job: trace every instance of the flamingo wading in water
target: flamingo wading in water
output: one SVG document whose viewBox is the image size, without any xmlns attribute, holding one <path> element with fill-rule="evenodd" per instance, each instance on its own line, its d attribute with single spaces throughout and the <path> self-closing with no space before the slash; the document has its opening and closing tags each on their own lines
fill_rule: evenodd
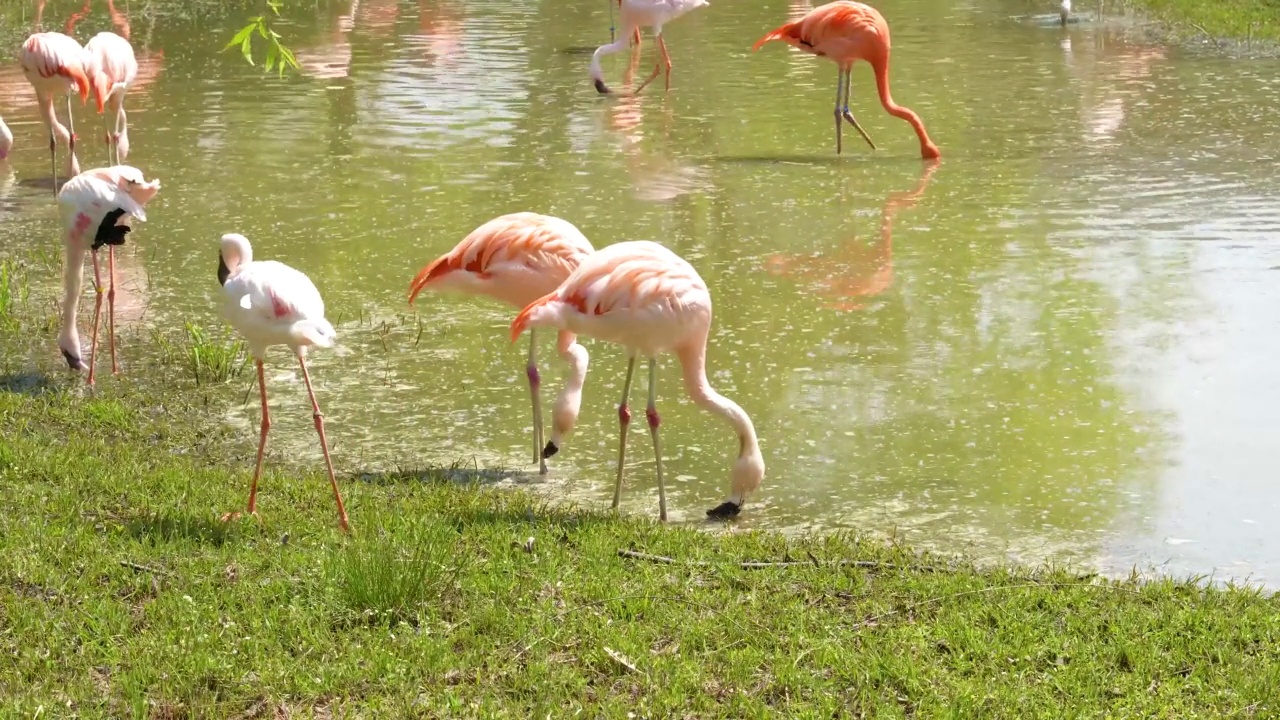
<svg viewBox="0 0 1280 720">
<path fill-rule="evenodd" d="M 489 296 L 520 309 L 557 288 L 595 248 L 574 225 L 560 218 L 528 212 L 518 212 L 497 217 L 476 228 L 454 248 L 425 267 L 413 280 L 410 287 L 409 304 L 424 288 Z M 558 340 L 558 352 L 570 365 L 570 376 L 553 408 L 551 439 L 544 446 L 542 413 L 539 390 L 541 381 L 536 362 L 536 333 L 532 330 L 526 371 L 532 398 L 534 438 L 534 461 L 540 465 L 540 473 L 547 473 L 546 459 L 556 454 L 572 431 L 577 421 L 588 364 L 588 355 L 571 331 L 561 330 Z"/>
<path fill-rule="evenodd" d="M 138 64 L 133 50 L 128 40 L 112 32 L 101 32 L 93 37 L 85 46 L 86 69 L 95 97 L 98 112 L 103 115 L 104 127 L 110 120 L 104 111 L 109 104 L 114 114 L 114 129 L 105 131 L 109 162 L 120 163 L 127 158 L 129 147 L 127 132 L 127 118 L 124 108 L 125 94 L 138 74 Z"/>
<path fill-rule="evenodd" d="M 769 41 L 779 40 L 808 53 L 833 60 L 839 67 L 835 112 L 837 155 L 842 151 L 841 120 L 846 120 L 857 129 L 874 149 L 874 145 L 850 112 L 848 105 L 851 81 L 850 76 L 852 65 L 858 60 L 867 61 L 872 67 L 881 104 L 888 113 L 909 122 L 919 138 L 922 159 L 934 159 L 940 156 L 938 148 L 930 139 L 922 121 L 912 110 L 895 104 L 890 93 L 888 74 L 890 54 L 890 36 L 887 22 L 875 8 L 850 0 L 837 0 L 812 10 L 799 19 L 785 24 L 768 33 L 753 45 L 753 52 Z"/>
<path fill-rule="evenodd" d="M 731 471 L 731 497 L 706 513 L 715 519 L 737 516 L 749 493 L 758 490 L 766 471 L 752 420 L 740 406 L 712 389 L 706 377 L 705 360 L 712 313 L 711 293 L 692 266 L 666 247 L 646 240 L 613 244 L 589 255 L 558 289 L 526 306 L 511 324 L 511 339 L 514 343 L 525 329 L 554 327 L 624 345 L 630 358 L 618 412 L 621 426 L 617 474 L 612 506 L 616 510 L 619 504 L 630 415 L 628 397 L 638 355 L 649 357 L 649 396 L 646 414 L 654 445 L 658 485 L 660 521 L 666 522 L 667 515 L 656 397 L 656 357 L 663 352 L 674 352 L 681 363 L 686 392 L 697 405 L 731 423 L 738 435 L 739 451 Z"/>
<path fill-rule="evenodd" d="M 598 92 L 606 95 L 611 91 L 604 83 L 600 60 L 603 56 L 623 51 L 634 34 L 639 44 L 639 27 L 652 27 L 660 53 L 660 58 L 655 64 L 652 74 L 633 93 L 639 93 L 665 68 L 665 87 L 669 89 L 672 64 L 662 34 L 663 25 L 672 21 L 692 10 L 710 4 L 705 0 L 621 0 L 620 5 L 622 29 L 617 40 L 597 48 L 593 53 L 589 73 Z"/>
<path fill-rule="evenodd" d="M 75 138 L 70 96 L 71 90 L 77 90 L 83 102 L 87 100 L 91 86 L 84 65 L 84 51 L 76 40 L 57 31 L 32 34 L 23 44 L 18 57 L 25 76 L 35 90 L 43 121 L 49 129 L 54 195 L 58 194 L 56 148 L 59 140 L 68 144 L 70 156 L 68 162 L 68 178 L 81 174 L 75 153 Z M 55 98 L 60 95 L 67 95 L 68 127 L 59 123 L 53 106 Z"/>
<path fill-rule="evenodd" d="M 349 531 L 348 518 L 336 480 L 325 435 L 323 419 L 309 376 L 305 360 L 307 347 L 332 347 L 336 337 L 334 329 L 324 316 L 324 303 L 316 287 L 304 273 L 277 261 L 254 261 L 250 242 L 241 234 L 226 234 L 221 237 L 220 256 L 217 276 L 223 291 L 223 315 L 246 339 L 250 355 L 255 359 L 261 398 L 260 441 L 246 513 L 256 516 L 256 498 L 270 423 L 265 383 L 263 359 L 267 348 L 279 344 L 287 345 L 298 359 L 313 411 L 313 418 L 338 510 L 340 529 Z M 235 520 L 241 513 L 233 512 L 222 516 L 223 521 Z"/>
<path fill-rule="evenodd" d="M 77 329 L 77 310 L 81 292 L 85 252 L 92 252 L 95 300 L 87 383 L 92 386 L 95 382 L 96 352 L 103 288 L 97 252 L 105 245 L 108 249 L 109 284 L 107 288 L 109 341 L 113 374 L 118 372 L 114 333 L 115 271 L 114 247 L 125 243 L 126 235 L 133 229 L 127 224 L 121 224 L 122 219 L 135 218 L 140 221 L 146 221 L 144 207 L 160 190 L 160 180 L 147 182 L 142 172 L 134 167 L 120 165 L 108 168 L 93 169 L 77 175 L 66 182 L 58 193 L 57 198 L 65 231 L 64 290 L 59 345 L 62 355 L 72 370 L 86 370 Z"/>
</svg>

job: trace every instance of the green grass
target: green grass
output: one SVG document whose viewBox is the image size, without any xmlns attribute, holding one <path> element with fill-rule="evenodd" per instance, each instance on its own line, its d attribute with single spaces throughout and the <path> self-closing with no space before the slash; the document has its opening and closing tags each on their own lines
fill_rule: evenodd
<svg viewBox="0 0 1280 720">
<path fill-rule="evenodd" d="M 1145 10 L 1155 18 L 1162 21 L 1181 34 L 1195 34 L 1206 35 L 1214 39 L 1250 42 L 1254 40 L 1275 42 L 1280 39 L 1280 0 L 1121 0 L 1126 3 Z"/>
<path fill-rule="evenodd" d="M 275 457 L 262 481 L 258 519 L 221 524 L 217 515 L 244 504 L 255 441 L 208 425 L 196 417 L 200 401 L 163 400 L 120 381 L 103 382 L 97 397 L 57 378 L 25 393 L 0 391 L 0 695 L 5 717 L 125 717 L 465 717 L 680 717 L 1268 717 L 1280 712 L 1280 600 L 1249 591 L 1212 589 L 1181 582 L 1106 582 L 1053 571 L 983 570 L 845 536 L 790 540 L 774 534 L 734 531 L 709 533 L 539 503 L 524 493 L 496 491 L 454 469 L 341 477 L 356 534 L 342 537 L 325 480 L 314 468 L 283 471 Z M 620 548 L 672 557 L 678 565 L 619 557 Z M 740 560 L 803 560 L 788 567 L 741 569 Z"/>
</svg>

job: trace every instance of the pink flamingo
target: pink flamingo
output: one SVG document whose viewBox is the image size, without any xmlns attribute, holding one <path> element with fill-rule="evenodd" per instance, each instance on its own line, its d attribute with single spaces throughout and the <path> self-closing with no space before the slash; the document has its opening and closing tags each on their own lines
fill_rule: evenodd
<svg viewBox="0 0 1280 720">
<path fill-rule="evenodd" d="M 95 381 L 97 339 L 103 291 L 97 252 L 104 245 L 108 246 L 109 284 L 107 294 L 109 313 L 109 339 L 113 374 L 118 372 L 114 334 L 115 300 L 115 269 L 114 246 L 123 245 L 132 228 L 120 221 L 125 216 L 146 221 L 144 207 L 160 190 L 160 180 L 147 182 L 141 171 L 132 167 L 123 165 L 107 168 L 93 169 L 77 175 L 66 182 L 57 196 L 65 230 L 64 296 L 59 344 L 63 356 L 71 370 L 85 370 L 76 323 L 76 317 L 82 282 L 85 252 L 92 252 L 96 296 L 87 383 L 92 386 Z"/>
<path fill-rule="evenodd" d="M 617 473 L 612 508 L 617 509 L 620 497 L 630 412 L 627 401 L 638 354 L 649 358 L 649 393 L 647 417 L 655 449 L 660 521 L 667 519 L 656 394 L 656 357 L 663 352 L 674 352 L 681 363 L 686 392 L 697 405 L 731 423 L 739 438 L 739 452 L 731 471 L 731 497 L 706 513 L 710 518 L 736 517 L 749 494 L 759 488 L 766 470 L 752 421 L 742 408 L 710 387 L 705 372 L 706 350 L 712 316 L 712 301 L 706 285 L 691 265 L 661 244 L 646 241 L 616 243 L 589 255 L 555 291 L 527 305 L 510 325 L 513 343 L 526 328 L 554 327 L 624 345 L 629 358 L 622 399 L 618 409 L 621 428 Z"/>
<path fill-rule="evenodd" d="M 906 121 L 914 128 L 920 142 L 922 159 L 939 158 L 939 150 L 930 139 L 920 118 L 910 109 L 895 104 L 891 96 L 888 77 L 890 50 L 890 36 L 887 22 L 875 8 L 850 0 L 837 0 L 811 10 L 798 20 L 783 25 L 768 33 L 753 45 L 753 52 L 769 41 L 779 40 L 810 54 L 831 59 L 839 65 L 835 114 L 837 154 L 842 150 L 841 119 L 850 123 L 874 150 L 875 145 L 853 116 L 848 107 L 851 68 L 855 61 L 864 60 L 870 63 L 874 72 L 881 104 L 888 113 Z"/>
<path fill-rule="evenodd" d="M 410 286 L 409 303 L 425 288 L 491 297 L 520 309 L 559 287 L 594 249 L 588 240 L 574 225 L 560 218 L 528 212 L 518 212 L 497 217 L 476 228 L 454 248 L 431 263 L 416 275 Z M 570 366 L 570 377 L 553 407 L 551 439 L 543 446 L 543 423 L 539 390 L 541 381 L 536 362 L 536 337 L 532 330 L 526 369 L 532 400 L 535 461 L 544 475 L 547 471 L 546 459 L 556 454 L 576 425 L 588 366 L 588 354 L 571 331 L 559 332 L 557 350 Z"/>
<path fill-rule="evenodd" d="M 223 315 L 246 339 L 249 351 L 256 361 L 262 408 L 259 445 L 246 513 L 256 517 L 256 496 L 270 423 L 265 383 L 263 359 L 267 348 L 279 344 L 287 345 L 299 361 L 313 411 L 313 417 L 339 514 L 339 526 L 345 533 L 350 531 L 348 517 L 337 483 L 329 453 L 322 416 L 309 376 L 305 360 L 308 346 L 333 347 L 336 335 L 334 329 L 324 316 L 324 303 L 316 287 L 306 275 L 287 265 L 274 261 L 253 261 L 251 244 L 242 234 L 226 234 L 221 237 L 220 258 L 217 276 L 223 291 Z M 239 511 L 222 515 L 223 522 L 241 517 Z"/>
<path fill-rule="evenodd" d="M 125 95 L 138 75 L 138 64 L 133 49 L 128 40 L 112 32 L 100 32 L 85 45 L 86 71 L 94 91 L 98 112 L 103 115 L 104 127 L 108 119 L 103 110 L 108 104 L 112 107 L 114 115 L 114 129 L 105 132 L 109 162 L 118 164 L 127 158 L 129 146 L 127 132 L 127 118 L 124 108 Z"/>
<path fill-rule="evenodd" d="M 90 85 L 83 61 L 83 48 L 72 37 L 56 32 L 43 32 L 31 35 L 23 44 L 19 54 L 19 62 L 25 76 L 35 90 L 42 117 L 50 132 L 50 146 L 55 198 L 58 192 L 56 166 L 56 147 L 58 139 L 69 144 L 68 176 L 80 175 L 79 163 L 75 155 L 75 138 L 70 96 L 72 89 L 77 89 L 83 102 L 87 100 Z M 66 94 L 67 98 L 68 126 L 64 127 L 58 121 L 53 105 L 55 97 Z"/>
</svg>

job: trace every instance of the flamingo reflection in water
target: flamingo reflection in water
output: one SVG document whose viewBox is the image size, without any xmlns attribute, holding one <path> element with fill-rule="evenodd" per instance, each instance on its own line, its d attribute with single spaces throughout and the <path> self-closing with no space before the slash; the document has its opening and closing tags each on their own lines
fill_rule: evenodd
<svg viewBox="0 0 1280 720">
<path fill-rule="evenodd" d="M 826 300 L 824 308 L 848 311 L 864 309 L 867 302 L 888 290 L 893 284 L 892 234 L 894 218 L 899 211 L 915 206 L 921 198 L 939 164 L 936 160 L 925 164 L 925 168 L 913 191 L 891 193 L 884 204 L 881 217 L 878 241 L 871 248 L 853 238 L 833 255 L 821 254 L 802 256 L 773 255 L 766 260 L 766 266 L 771 273 L 797 278 L 818 278 L 809 286 Z"/>
</svg>

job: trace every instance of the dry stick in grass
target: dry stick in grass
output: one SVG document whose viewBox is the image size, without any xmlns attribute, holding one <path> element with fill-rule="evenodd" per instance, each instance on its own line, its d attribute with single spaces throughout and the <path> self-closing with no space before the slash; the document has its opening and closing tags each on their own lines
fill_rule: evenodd
<svg viewBox="0 0 1280 720">
<path fill-rule="evenodd" d="M 1136 595 L 1140 594 L 1137 590 L 1117 586 L 1088 583 L 1040 583 L 1036 582 L 1013 585 L 998 586 L 934 597 L 908 605 L 900 610 L 892 610 L 872 617 L 855 625 L 853 629 L 860 629 L 872 626 L 880 620 L 893 615 L 911 611 L 919 607 L 929 604 L 971 595 L 975 595 L 1008 590 L 1032 588 L 1066 588 L 1079 587 L 1130 593 Z"/>
<path fill-rule="evenodd" d="M 792 560 L 771 562 L 755 561 L 739 562 L 735 564 L 744 569 L 759 569 L 776 567 L 811 566 L 819 567 L 846 566 L 880 569 L 913 570 L 925 572 L 938 572 L 939 569 L 931 566 L 911 565 L 901 565 L 873 561 L 841 559 L 823 564 L 810 554 L 810 561 L 796 561 Z M 716 564 L 708 561 L 679 561 L 669 557 L 619 549 L 617 553 L 619 557 L 635 559 L 664 564 L 671 564 L 693 566 L 712 566 Z"/>
<path fill-rule="evenodd" d="M 124 567 L 132 569 L 136 571 L 150 573 L 165 576 L 173 575 L 170 572 L 124 560 L 120 560 L 119 564 Z"/>
</svg>

